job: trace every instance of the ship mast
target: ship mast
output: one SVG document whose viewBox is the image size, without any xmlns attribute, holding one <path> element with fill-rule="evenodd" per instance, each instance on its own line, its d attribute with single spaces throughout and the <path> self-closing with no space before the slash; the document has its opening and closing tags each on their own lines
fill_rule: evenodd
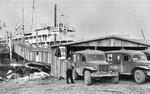
<svg viewBox="0 0 150 94">
<path fill-rule="evenodd" d="M 55 3 L 54 12 L 54 26 L 56 29 L 57 25 L 57 5 Z M 58 35 L 54 34 L 54 42 L 55 46 L 56 44 L 57 38 L 56 40 L 57 36 Z"/>
<path fill-rule="evenodd" d="M 31 29 L 31 33 L 33 30 L 34 19 L 34 15 L 35 5 L 35 0 L 33 0 L 32 11 L 32 18 Z M 35 30 L 36 40 L 36 45 L 38 48 L 39 43 L 38 42 L 38 31 Z"/>
<path fill-rule="evenodd" d="M 33 30 L 34 17 L 34 8 L 35 10 L 34 4 L 35 6 L 35 0 L 33 0 L 32 13 L 32 18 L 31 31 Z"/>
<path fill-rule="evenodd" d="M 55 3 L 54 12 L 54 27 L 58 26 L 57 25 L 57 5 Z"/>
<path fill-rule="evenodd" d="M 23 20 L 22 29 L 22 39 L 24 43 L 24 0 L 22 0 L 22 22 Z"/>
</svg>

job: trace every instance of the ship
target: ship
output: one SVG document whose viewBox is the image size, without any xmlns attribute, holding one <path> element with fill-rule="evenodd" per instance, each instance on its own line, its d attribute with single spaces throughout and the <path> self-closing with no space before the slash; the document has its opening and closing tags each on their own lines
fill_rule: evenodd
<svg viewBox="0 0 150 94">
<path fill-rule="evenodd" d="M 66 43 L 66 42 L 70 42 L 74 41 L 75 35 L 75 30 L 72 28 L 67 27 L 65 26 L 61 23 L 57 26 L 59 27 L 49 26 L 45 26 L 41 28 L 34 30 L 34 32 L 29 33 L 25 33 L 24 36 L 24 41 L 29 43 L 30 44 L 34 47 L 38 46 L 39 47 L 43 47 L 45 48 L 55 44 Z M 19 34 L 15 34 L 17 35 L 12 36 L 12 40 L 13 42 L 17 42 L 22 40 L 22 36 Z M 0 43 L 1 44 L 5 44 L 7 41 L 6 42 L 7 38 L 1 38 Z"/>
<path fill-rule="evenodd" d="M 24 13 L 23 15 L 22 19 L 18 22 L 15 28 L 15 30 L 19 33 L 14 34 L 14 35 L 10 33 L 7 32 L 6 36 L 0 39 L 0 44 L 7 44 L 10 42 L 10 38 L 12 42 L 17 42 L 23 40 L 23 42 L 27 42 L 28 43 L 34 47 L 36 48 L 37 47 L 42 47 L 46 48 L 52 46 L 50 45 L 54 45 L 68 42 L 73 42 L 75 39 L 75 29 L 68 26 L 68 23 L 67 25 L 63 23 L 59 22 L 58 24 L 57 21 L 57 6 L 55 3 L 54 12 L 54 26 L 51 26 L 45 25 L 39 28 L 34 30 L 34 32 L 32 29 L 30 33 L 25 33 L 24 29 Z M 34 14 L 34 5 L 35 1 L 33 0 L 34 1 L 33 4 L 33 10 L 32 14 Z M 34 18 L 33 17 L 35 16 L 32 16 L 32 23 L 33 25 L 33 20 Z M 24 8 L 23 10 L 22 8 L 23 14 L 24 12 Z"/>
</svg>

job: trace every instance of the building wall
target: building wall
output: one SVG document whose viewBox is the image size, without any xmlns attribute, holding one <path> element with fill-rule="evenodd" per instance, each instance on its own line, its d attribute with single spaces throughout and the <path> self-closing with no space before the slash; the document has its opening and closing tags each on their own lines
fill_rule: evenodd
<svg viewBox="0 0 150 94">
<path fill-rule="evenodd" d="M 52 51 L 52 60 L 51 58 L 52 64 L 51 63 L 52 67 L 51 75 L 57 77 L 63 76 L 62 77 L 66 78 L 66 62 L 65 61 L 67 60 L 63 59 L 58 59 L 60 58 L 55 56 L 56 48 L 53 48 Z"/>
<path fill-rule="evenodd" d="M 51 51 L 48 50 L 44 51 L 39 50 L 38 52 L 38 50 L 36 51 L 29 50 L 25 48 L 21 47 L 17 45 L 14 45 L 14 52 L 16 52 L 16 53 L 24 58 L 29 61 L 34 61 L 47 63 L 51 63 L 51 59 L 50 61 L 51 57 Z"/>
<path fill-rule="evenodd" d="M 49 51 L 31 51 L 29 52 L 30 54 L 30 59 L 29 60 L 31 61 L 42 62 L 51 64 L 51 52 Z"/>
</svg>

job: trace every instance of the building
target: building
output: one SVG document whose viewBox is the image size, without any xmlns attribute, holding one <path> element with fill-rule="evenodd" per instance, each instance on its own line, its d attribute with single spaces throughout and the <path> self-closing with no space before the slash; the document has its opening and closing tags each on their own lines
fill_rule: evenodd
<svg viewBox="0 0 150 94">
<path fill-rule="evenodd" d="M 65 72 L 66 68 L 65 70 L 66 63 L 65 65 L 65 60 L 69 55 L 70 57 L 70 53 L 76 51 L 88 49 L 92 49 L 105 51 L 116 50 L 123 49 L 130 50 L 128 49 L 135 50 L 141 50 L 150 49 L 150 43 L 145 40 L 141 40 L 141 41 L 134 39 L 130 39 L 121 37 L 114 35 L 109 35 L 111 36 L 106 36 L 92 39 L 88 39 L 88 40 L 74 42 L 66 43 L 58 45 L 55 45 L 51 47 L 52 51 L 52 65 L 51 63 L 52 69 L 52 75 L 58 77 L 60 76 L 65 77 L 66 73 Z M 55 55 L 56 51 L 58 48 L 59 46 L 62 56 L 63 57 L 56 57 Z"/>
</svg>

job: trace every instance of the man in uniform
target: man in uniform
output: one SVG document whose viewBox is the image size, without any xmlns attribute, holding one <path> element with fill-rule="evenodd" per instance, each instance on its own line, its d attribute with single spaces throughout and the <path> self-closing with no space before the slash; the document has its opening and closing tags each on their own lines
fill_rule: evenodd
<svg viewBox="0 0 150 94">
<path fill-rule="evenodd" d="M 72 65 L 71 58 L 69 57 L 66 62 L 66 70 L 67 68 L 66 72 L 66 76 L 67 84 L 69 84 L 69 78 L 72 84 L 73 83 L 74 83 L 72 75 L 73 66 Z"/>
</svg>

